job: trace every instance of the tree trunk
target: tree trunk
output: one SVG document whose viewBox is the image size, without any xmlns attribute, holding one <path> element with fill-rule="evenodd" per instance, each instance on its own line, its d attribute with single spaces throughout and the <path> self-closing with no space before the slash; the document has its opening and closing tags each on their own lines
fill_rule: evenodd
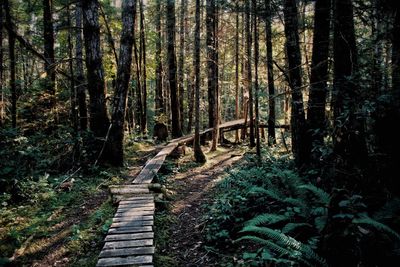
<svg viewBox="0 0 400 267">
<path fill-rule="evenodd" d="M 196 162 L 203 163 L 207 160 L 202 150 L 200 144 L 200 78 L 201 80 L 200 73 L 200 0 L 196 0 L 195 26 L 194 51 L 194 61 L 195 83 L 195 131 L 194 144 L 193 148 L 194 150 L 194 154 Z"/>
<path fill-rule="evenodd" d="M 131 72 L 132 56 L 132 49 L 134 41 L 134 29 L 136 10 L 136 0 L 124 0 L 122 7 L 122 30 L 120 42 L 119 63 L 117 72 L 117 76 L 115 92 L 113 103 L 112 125 L 110 133 L 111 152 L 110 159 L 110 163 L 115 166 L 123 166 L 123 145 L 124 133 L 125 115 L 127 96 Z"/>
<path fill-rule="evenodd" d="M 75 67 L 76 71 L 77 89 L 77 93 L 79 112 L 79 120 L 80 130 L 85 131 L 87 130 L 88 120 L 88 116 L 86 100 L 86 88 L 84 75 L 83 62 L 83 51 L 82 28 L 82 12 L 81 3 L 77 1 L 75 14 L 76 18 L 76 38 L 75 51 L 76 63 Z"/>
<path fill-rule="evenodd" d="M 182 136 L 182 131 L 180 121 L 180 105 L 178 96 L 177 85 L 177 70 L 176 65 L 175 42 L 175 21 L 176 23 L 175 14 L 175 0 L 167 0 L 166 12 L 167 22 L 166 20 L 167 34 L 167 47 L 168 69 L 168 74 L 171 103 L 172 127 L 172 137 L 176 138 Z"/>
<path fill-rule="evenodd" d="M 273 59 L 272 36 L 272 25 L 271 4 L 271 0 L 265 0 L 266 16 L 266 47 L 267 53 L 266 57 L 267 61 L 268 85 L 268 94 L 269 98 L 268 103 L 269 107 L 268 126 L 268 145 L 270 146 L 276 144 L 276 138 L 275 127 L 276 123 L 275 100 L 275 89 L 273 67 Z"/>
<path fill-rule="evenodd" d="M 141 44 L 142 66 L 142 99 L 142 106 L 143 104 L 141 123 L 141 131 L 145 136 L 147 133 L 147 88 L 146 57 L 146 41 L 145 36 L 144 19 L 143 4 L 143 0 L 140 0 L 139 4 L 140 12 L 140 40 Z"/>
<path fill-rule="evenodd" d="M 291 113 L 292 149 L 294 155 L 296 164 L 299 168 L 302 167 L 305 162 L 308 162 L 307 158 L 308 156 L 306 149 L 306 142 L 307 138 L 306 133 L 306 126 L 305 117 L 301 87 L 302 87 L 301 74 L 301 55 L 299 43 L 298 22 L 298 13 L 296 0 L 284 0 L 284 7 L 285 32 L 286 40 L 286 52 L 288 60 L 289 85 L 290 85 L 292 99 L 291 106 Z"/>
<path fill-rule="evenodd" d="M 46 79 L 46 90 L 49 94 L 54 95 L 55 93 L 55 82 L 56 78 L 55 73 L 55 68 L 54 63 L 55 65 L 54 38 L 53 22 L 52 15 L 52 0 L 43 0 L 42 5 L 43 3 L 43 27 L 44 33 L 43 31 L 44 37 L 44 56 L 47 60 L 45 63 L 45 69 L 47 74 Z"/>
<path fill-rule="evenodd" d="M 16 78 L 16 72 L 15 49 L 15 36 L 13 30 L 13 25 L 11 12 L 11 8 L 9 0 L 5 0 L 3 2 L 8 34 L 9 61 L 10 63 L 10 77 L 9 81 L 11 92 L 11 111 L 12 127 L 15 128 L 17 127 L 17 101 Z"/>
<path fill-rule="evenodd" d="M 3 4 L 1 1 L 0 6 L 0 127 L 3 127 L 5 116 L 5 109 L 4 105 L 5 105 L 4 99 L 3 82 L 3 34 Z"/>
<path fill-rule="evenodd" d="M 251 10 L 249 1 L 246 1 L 245 7 L 246 17 L 245 27 L 246 35 L 246 53 L 247 57 L 246 66 L 247 75 L 246 79 L 246 83 L 248 94 L 249 123 L 250 132 L 249 135 L 250 143 L 250 147 L 255 147 L 256 145 L 255 141 L 254 128 L 254 113 L 253 104 L 252 71 L 252 65 L 251 61 L 252 53 L 251 54 L 252 47 L 252 43 L 251 22 L 251 18 L 250 13 L 254 11 Z"/>
<path fill-rule="evenodd" d="M 70 94 L 71 110 L 71 114 L 72 124 L 74 131 L 74 135 L 78 135 L 78 115 L 76 107 L 77 99 L 77 93 L 75 83 L 74 67 L 73 60 L 73 42 L 72 44 L 73 27 L 71 17 L 70 3 L 68 1 L 67 10 L 67 23 L 69 28 L 68 31 L 67 44 L 68 42 L 69 67 L 70 77 L 71 75 L 70 82 Z"/>
<path fill-rule="evenodd" d="M 142 123 L 141 121 L 143 117 L 142 89 L 141 66 L 140 62 L 141 60 L 141 53 L 142 52 L 138 51 L 135 32 L 134 33 L 134 41 L 133 45 L 136 75 L 136 82 L 135 86 L 136 90 L 136 108 L 135 117 L 136 127 L 139 133 L 141 133 L 141 127 Z"/>
<path fill-rule="evenodd" d="M 237 9 L 236 16 L 236 24 L 235 43 L 235 119 L 240 119 L 239 106 L 239 5 L 237 1 L 236 6 L 236 11 Z M 235 130 L 235 142 L 238 143 L 239 141 L 239 130 Z"/>
<path fill-rule="evenodd" d="M 162 71 L 163 69 L 161 56 L 162 48 L 161 21 L 161 0 L 156 0 L 156 35 L 157 33 L 156 42 L 156 56 L 155 54 L 156 60 L 156 88 L 155 103 L 155 107 L 156 115 L 160 115 L 164 113 L 165 113 L 163 100 L 163 83 L 162 79 L 163 79 Z"/>
<path fill-rule="evenodd" d="M 209 127 L 213 128 L 212 135 L 212 144 L 210 150 L 215 151 L 217 147 L 218 133 L 218 113 L 219 115 L 218 106 L 218 49 L 217 45 L 218 17 L 217 19 L 218 13 L 216 5 L 215 0 L 206 0 L 206 35 L 207 51 L 208 83 L 208 95 L 209 109 L 208 107 L 209 115 Z"/>
<path fill-rule="evenodd" d="M 99 4 L 97 0 L 88 0 L 86 1 L 82 1 L 83 23 L 83 29 L 86 57 L 87 79 L 90 102 L 90 128 L 99 142 L 97 142 L 97 148 L 100 151 L 94 151 L 97 153 L 101 153 L 101 149 L 103 146 L 108 130 L 110 121 L 108 116 L 105 97 L 106 93 L 104 77 L 104 72 L 102 60 L 102 55 L 100 47 L 100 34 L 99 15 L 98 10 Z"/>
<path fill-rule="evenodd" d="M 179 37 L 180 41 L 179 46 L 179 50 L 178 73 L 177 78 L 178 82 L 179 100 L 180 104 L 180 123 L 183 130 L 184 128 L 184 103 L 183 105 L 184 99 L 184 73 L 185 43 L 185 18 L 188 4 L 186 0 L 181 0 L 180 19 L 180 24 Z"/>
<path fill-rule="evenodd" d="M 317 162 L 320 156 L 319 149 L 313 149 L 324 145 L 324 138 L 326 131 L 326 118 L 325 114 L 327 90 L 329 44 L 331 13 L 331 0 L 317 0 L 315 6 L 314 33 L 313 40 L 312 63 L 311 67 L 310 88 L 308 106 L 307 120 L 309 129 L 310 141 L 308 149 L 312 156 L 313 162 Z"/>
<path fill-rule="evenodd" d="M 358 69 L 358 63 L 353 16 L 353 8 L 351 0 L 336 0 L 334 23 L 334 85 L 333 100 L 335 124 L 335 129 L 333 141 L 334 145 L 334 152 L 336 156 L 337 167 L 335 181 L 340 186 L 346 186 L 347 183 L 354 185 L 354 181 L 347 180 L 354 170 L 367 164 L 367 150 L 365 141 L 363 120 L 360 118 L 356 118 L 357 106 L 361 101 L 360 97 L 361 93 L 356 76 Z M 343 171 L 348 174 L 343 176 Z M 355 172 L 354 175 L 359 176 Z"/>
<path fill-rule="evenodd" d="M 257 4 L 256 0 L 252 0 L 252 6 L 254 14 L 254 22 L 253 20 L 254 26 L 253 25 L 254 33 L 254 64 L 255 72 L 254 70 L 255 78 L 254 84 L 255 90 L 255 125 L 256 145 L 256 153 L 260 158 L 261 156 L 260 134 L 259 127 L 259 92 L 258 75 L 259 53 L 259 48 L 258 19 Z"/>
</svg>

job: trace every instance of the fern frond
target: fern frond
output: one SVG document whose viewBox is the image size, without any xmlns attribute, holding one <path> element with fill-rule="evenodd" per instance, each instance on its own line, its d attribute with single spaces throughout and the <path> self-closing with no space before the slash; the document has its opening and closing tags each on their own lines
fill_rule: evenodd
<svg viewBox="0 0 400 267">
<path fill-rule="evenodd" d="M 302 243 L 293 238 L 273 229 L 265 227 L 249 226 L 245 226 L 240 232 L 253 232 L 267 237 L 270 239 L 276 240 L 278 243 L 282 243 L 286 247 L 291 248 L 302 253 L 305 257 L 318 263 L 322 266 L 326 266 L 326 261 L 316 254 L 309 246 Z"/>
<path fill-rule="evenodd" d="M 307 190 L 314 194 L 319 200 L 322 204 L 327 205 L 328 205 L 329 201 L 330 201 L 330 197 L 328 193 L 312 184 L 306 184 L 304 185 L 300 185 L 299 188 L 302 189 Z"/>
<path fill-rule="evenodd" d="M 392 229 L 386 225 L 379 222 L 371 218 L 367 217 L 365 218 L 355 219 L 354 218 L 352 222 L 356 224 L 361 224 L 366 225 L 370 227 L 374 228 L 380 231 L 391 235 L 400 241 L 400 235 Z"/>
<path fill-rule="evenodd" d="M 292 232 L 298 228 L 304 226 L 310 226 L 311 228 L 311 225 L 307 223 L 289 223 L 285 225 L 282 229 L 282 233 L 286 234 Z"/>
<path fill-rule="evenodd" d="M 284 215 L 272 214 L 261 214 L 246 222 L 245 226 L 250 226 L 269 225 L 274 224 L 283 221 L 289 220 L 289 218 L 288 217 Z"/>
</svg>

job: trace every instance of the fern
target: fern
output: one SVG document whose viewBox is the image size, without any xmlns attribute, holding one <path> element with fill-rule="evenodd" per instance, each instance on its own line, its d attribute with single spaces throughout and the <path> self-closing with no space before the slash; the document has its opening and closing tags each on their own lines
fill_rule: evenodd
<svg viewBox="0 0 400 267">
<path fill-rule="evenodd" d="M 380 221 L 387 219 L 391 219 L 396 214 L 400 214 L 400 199 L 398 198 L 396 198 L 388 202 L 377 212 L 372 216 L 375 220 Z"/>
<path fill-rule="evenodd" d="M 289 219 L 288 217 L 284 215 L 270 214 L 261 214 L 248 221 L 246 224 L 246 226 L 250 226 L 269 225 L 274 224 L 280 222 L 285 221 Z"/>
<path fill-rule="evenodd" d="M 298 228 L 301 227 L 306 226 L 313 227 L 310 224 L 306 223 L 289 223 L 285 225 L 282 229 L 282 233 L 286 234 L 292 232 Z"/>
<path fill-rule="evenodd" d="M 400 235 L 389 227 L 371 218 L 367 217 L 364 218 L 354 219 L 351 221 L 355 224 L 361 224 L 366 225 L 373 228 L 377 229 L 377 230 L 388 234 L 394 237 L 399 241 L 400 241 Z"/>
<path fill-rule="evenodd" d="M 302 253 L 305 257 L 316 262 L 322 266 L 326 266 L 326 262 L 312 250 L 309 246 L 302 243 L 293 238 L 282 233 L 278 231 L 265 227 L 249 226 L 245 226 L 240 232 L 251 232 L 262 235 L 281 243 L 286 247 L 290 248 Z"/>
<path fill-rule="evenodd" d="M 330 200 L 330 198 L 329 194 L 312 184 L 306 184 L 304 185 L 300 185 L 299 188 L 302 189 L 307 190 L 314 194 L 317 197 L 321 203 L 327 206 Z"/>
</svg>

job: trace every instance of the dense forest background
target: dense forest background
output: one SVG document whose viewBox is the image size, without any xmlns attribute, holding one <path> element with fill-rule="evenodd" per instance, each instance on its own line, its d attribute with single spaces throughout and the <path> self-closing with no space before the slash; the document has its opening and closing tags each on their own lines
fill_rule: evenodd
<svg viewBox="0 0 400 267">
<path fill-rule="evenodd" d="M 139 142 L 154 145 L 195 132 L 193 161 L 206 162 L 205 151 L 215 151 L 220 144 L 239 144 L 255 154 L 236 178 L 241 181 L 246 177 L 254 182 L 245 198 L 256 198 L 264 213 L 241 231 L 250 235 L 240 236 L 238 226 L 232 226 L 235 215 L 231 214 L 221 222 L 214 222 L 217 240 L 210 240 L 224 248 L 226 235 L 257 243 L 248 248 L 259 248 L 258 253 L 247 253 L 245 259 L 257 264 L 266 262 L 282 266 L 286 264 L 344 266 L 388 266 L 399 257 L 399 240 L 400 182 L 397 172 L 400 147 L 400 39 L 400 16 L 397 0 L 254 0 L 250 1 L 188 0 L 81 0 L 1 0 L 0 25 L 0 202 L 4 210 L 16 204 L 44 202 L 43 192 L 57 191 L 61 184 L 76 175 L 95 175 L 129 165 L 129 154 Z M 243 118 L 246 128 L 220 134 L 218 124 Z M 278 146 L 289 154 L 271 159 L 270 155 Z M 213 127 L 212 134 L 200 139 L 200 131 Z M 241 223 L 258 215 L 254 210 L 243 216 Z M 283 176 L 288 180 L 274 179 Z"/>
</svg>

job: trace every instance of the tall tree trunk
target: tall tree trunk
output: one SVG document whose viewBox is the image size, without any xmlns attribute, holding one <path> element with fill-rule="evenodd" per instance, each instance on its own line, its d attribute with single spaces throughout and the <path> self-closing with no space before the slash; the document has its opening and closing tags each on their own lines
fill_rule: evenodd
<svg viewBox="0 0 400 267">
<path fill-rule="evenodd" d="M 83 64 L 83 51 L 82 28 L 82 12 L 81 3 L 77 1 L 75 14 L 76 26 L 76 38 L 75 51 L 76 63 L 75 67 L 76 71 L 77 89 L 77 93 L 79 112 L 79 120 L 80 130 L 85 131 L 87 130 L 88 122 L 88 114 L 86 100 L 86 89 L 84 73 Z"/>
<path fill-rule="evenodd" d="M 310 88 L 308 106 L 307 120 L 309 129 L 310 141 L 308 149 L 312 156 L 313 162 L 318 162 L 318 158 L 320 157 L 319 149 L 313 149 L 324 145 L 324 138 L 326 130 L 326 118 L 325 114 L 327 90 L 328 70 L 329 43 L 331 15 L 331 0 L 317 0 L 315 7 L 313 44 L 312 59 L 310 83 L 311 84 Z"/>
<path fill-rule="evenodd" d="M 3 14 L 4 16 L 3 11 L 4 10 L 2 1 L 1 3 L 0 1 L 0 127 L 3 127 L 5 116 L 5 107 L 3 85 L 4 80 L 3 79 Z"/>
<path fill-rule="evenodd" d="M 74 131 L 74 135 L 77 135 L 78 131 L 78 115 L 76 107 L 77 99 L 77 93 L 75 83 L 74 67 L 73 60 L 73 42 L 72 44 L 73 27 L 71 17 L 70 2 L 68 2 L 67 9 L 67 23 L 69 28 L 68 31 L 67 41 L 68 45 L 69 63 L 70 83 L 70 94 L 71 110 L 71 114 L 72 124 Z"/>
<path fill-rule="evenodd" d="M 10 77 L 9 81 L 11 92 L 11 111 L 12 127 L 15 128 L 17 127 L 17 100 L 16 77 L 16 72 L 15 49 L 15 38 L 11 12 L 11 8 L 9 0 L 5 0 L 3 2 L 8 34 L 9 61 L 10 63 L 9 72 L 10 70 Z"/>
<path fill-rule="evenodd" d="M 178 137 L 182 136 L 182 131 L 180 121 L 180 105 L 178 96 L 177 85 L 177 70 L 176 65 L 175 42 L 175 21 L 176 23 L 175 14 L 175 0 L 167 0 L 166 12 L 167 22 L 166 20 L 167 40 L 167 47 L 168 69 L 168 76 L 170 93 L 171 103 L 172 127 L 172 137 Z"/>
<path fill-rule="evenodd" d="M 272 36 L 272 27 L 271 0 L 265 0 L 266 16 L 266 45 L 267 55 L 266 55 L 268 86 L 268 98 L 269 96 L 268 103 L 269 107 L 268 126 L 268 145 L 270 146 L 276 144 L 276 139 L 275 126 L 276 122 L 275 101 L 275 89 L 273 67 L 273 59 Z"/>
<path fill-rule="evenodd" d="M 235 119 L 240 119 L 239 104 L 239 51 L 239 5 L 237 1 L 236 3 L 236 11 L 237 9 L 236 16 L 236 22 L 235 43 Z M 238 143 L 239 141 L 239 130 L 235 130 L 235 142 Z"/>
<path fill-rule="evenodd" d="M 156 84 L 155 105 L 156 115 L 160 115 L 164 113 L 165 112 L 164 108 L 163 89 L 163 83 L 162 78 L 163 80 L 162 69 L 163 71 L 161 55 L 162 50 L 162 46 L 161 23 L 161 0 L 156 0 L 156 35 L 157 33 L 156 42 L 156 56 L 155 54 L 156 60 Z"/>
<path fill-rule="evenodd" d="M 143 109 L 141 121 L 141 131 L 145 136 L 147 133 L 147 75 L 146 68 L 147 70 L 146 63 L 146 45 L 145 32 L 144 19 L 143 4 L 143 0 L 140 0 L 139 4 L 140 14 L 140 40 L 141 44 L 142 66 L 142 101 Z"/>
<path fill-rule="evenodd" d="M 334 98 L 333 100 L 335 124 L 334 140 L 334 152 L 337 157 L 337 173 L 335 181 L 341 186 L 346 186 L 348 182 L 354 185 L 354 181 L 347 180 L 349 175 L 343 175 L 342 172 L 351 173 L 357 168 L 364 166 L 367 162 L 367 150 L 365 141 L 363 119 L 356 117 L 357 106 L 361 101 L 360 96 L 361 94 L 356 75 L 358 70 L 358 63 L 353 16 L 353 8 L 351 0 L 336 0 L 335 12 L 334 23 L 335 21 L 334 32 Z M 355 172 L 354 175 L 358 176 Z"/>
<path fill-rule="evenodd" d="M 194 43 L 194 61 L 195 83 L 195 131 L 194 144 L 193 148 L 194 150 L 194 154 L 196 162 L 202 163 L 206 161 L 206 157 L 202 151 L 200 144 L 200 78 L 201 80 L 200 73 L 200 0 L 196 0 L 195 26 Z"/>
<path fill-rule="evenodd" d="M 252 7 L 254 14 L 254 21 L 253 19 L 254 27 L 253 25 L 254 33 L 254 69 L 255 79 L 254 83 L 255 91 L 255 125 L 256 145 L 256 153 L 260 158 L 261 156 L 260 136 L 259 125 L 259 92 L 258 75 L 259 53 L 259 48 L 258 19 L 257 4 L 256 0 L 252 0 Z"/>
<path fill-rule="evenodd" d="M 212 135 L 212 140 L 211 151 L 215 151 L 217 147 L 218 133 L 218 117 L 219 112 L 218 107 L 218 46 L 217 42 L 218 20 L 218 13 L 215 0 L 206 0 L 206 30 L 207 54 L 208 78 L 208 82 L 209 122 L 209 127 L 213 128 Z"/>
<path fill-rule="evenodd" d="M 291 91 L 292 100 L 291 105 L 291 114 L 292 148 L 294 155 L 296 164 L 299 168 L 302 167 L 305 162 L 308 162 L 307 158 L 308 156 L 306 149 L 306 142 L 307 138 L 306 133 L 306 125 L 302 94 L 301 87 L 302 87 L 301 74 L 301 55 L 299 43 L 298 22 L 298 13 L 296 0 L 284 0 L 284 7 L 285 32 L 286 38 L 286 52 L 288 60 L 289 78 L 289 83 Z"/>
<path fill-rule="evenodd" d="M 113 103 L 112 124 L 110 135 L 111 150 L 110 163 L 116 166 L 123 166 L 123 142 L 124 136 L 125 114 L 127 102 L 127 96 L 131 74 L 132 54 L 132 49 L 134 41 L 134 29 L 136 10 L 136 0 L 124 0 L 122 7 L 122 30 L 120 42 L 119 63 L 117 72 L 117 76 L 115 92 Z"/>
<path fill-rule="evenodd" d="M 249 124 L 250 132 L 249 136 L 250 142 L 250 147 L 256 147 L 255 141 L 254 128 L 254 118 L 253 99 L 252 76 L 252 65 L 251 61 L 252 53 L 251 54 L 252 47 L 252 43 L 251 22 L 251 18 L 250 13 L 252 12 L 249 1 L 246 1 L 245 7 L 246 17 L 245 27 L 246 35 L 246 54 L 247 58 L 246 65 L 246 73 L 247 71 L 246 83 L 248 94 L 249 100 L 248 104 L 249 112 Z"/>
<path fill-rule="evenodd" d="M 138 51 L 136 40 L 136 35 L 134 31 L 134 37 L 133 50 L 135 63 L 136 77 L 136 108 L 135 117 L 136 127 L 139 133 L 141 133 L 141 127 L 142 123 L 141 121 L 143 117 L 142 89 L 141 66 L 140 62 L 141 60 L 141 53 L 142 52 Z"/>
<path fill-rule="evenodd" d="M 83 30 L 85 47 L 86 59 L 87 79 L 90 102 L 89 108 L 90 110 L 90 128 L 94 134 L 94 137 L 98 139 L 97 146 L 98 151 L 94 151 L 101 157 L 102 150 L 108 130 L 110 122 L 108 117 L 105 97 L 106 93 L 104 77 L 104 72 L 102 60 L 102 56 L 100 42 L 100 34 L 99 15 L 98 10 L 99 4 L 97 0 L 87 0 L 82 2 L 83 24 Z"/>
<path fill-rule="evenodd" d="M 177 77 L 178 83 L 179 98 L 180 106 L 180 123 L 183 130 L 184 128 L 184 103 L 183 105 L 184 99 L 184 69 L 185 47 L 185 18 L 188 4 L 186 0 L 181 0 L 180 18 L 180 22 L 179 39 L 180 39 L 179 46 L 179 54 L 178 69 L 178 73 Z"/>
<path fill-rule="evenodd" d="M 44 56 L 47 60 L 45 63 L 45 69 L 47 74 L 46 79 L 46 90 L 49 94 L 54 95 L 55 93 L 55 82 L 56 78 L 55 71 L 55 65 L 54 67 L 55 62 L 54 41 L 53 19 L 52 18 L 52 0 L 43 0 L 42 5 L 43 3 L 43 25 L 44 33 L 43 31 L 44 37 Z"/>
</svg>

